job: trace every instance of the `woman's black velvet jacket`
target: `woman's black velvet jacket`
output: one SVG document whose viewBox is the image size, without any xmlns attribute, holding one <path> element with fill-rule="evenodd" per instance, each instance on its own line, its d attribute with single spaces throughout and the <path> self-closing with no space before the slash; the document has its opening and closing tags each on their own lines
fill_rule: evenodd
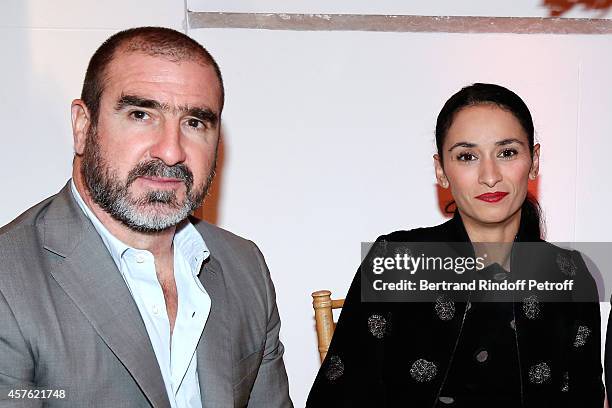
<svg viewBox="0 0 612 408">
<path fill-rule="evenodd" d="M 307 407 L 527 407 L 532 408 L 559 407 L 602 408 L 604 399 L 601 358 L 599 302 L 595 283 L 578 252 L 566 250 L 540 240 L 539 232 L 522 221 L 515 242 L 539 242 L 537 253 L 513 251 L 509 276 L 521 273 L 524 278 L 541 272 L 543 267 L 554 281 L 574 280 L 574 290 L 581 293 L 577 302 L 572 293 L 562 302 L 546 302 L 533 295 L 514 299 L 510 302 L 485 302 L 455 301 L 443 298 L 430 302 L 362 302 L 361 272 L 355 276 L 346 299 L 327 356 L 320 369 L 308 398 Z M 457 212 L 452 219 L 439 226 L 396 232 L 380 237 L 376 242 L 470 242 L 460 217 Z M 496 263 L 482 271 L 490 277 L 505 273 Z"/>
</svg>

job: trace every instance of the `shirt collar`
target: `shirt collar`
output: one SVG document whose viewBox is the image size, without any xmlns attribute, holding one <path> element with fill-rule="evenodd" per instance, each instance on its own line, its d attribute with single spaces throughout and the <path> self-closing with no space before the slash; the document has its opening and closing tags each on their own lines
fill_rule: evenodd
<svg viewBox="0 0 612 408">
<path fill-rule="evenodd" d="M 197 230 L 191 222 L 187 219 L 178 226 L 174 238 L 174 248 L 175 254 L 180 253 L 188 263 L 193 274 L 195 276 L 199 275 L 202 263 L 206 259 L 210 256 L 210 252 L 202 236 Z"/>
<path fill-rule="evenodd" d="M 174 248 L 174 253 L 183 256 L 189 265 L 193 275 L 196 276 L 200 273 L 200 266 L 204 260 L 210 256 L 210 252 L 202 236 L 188 219 L 178 226 L 173 240 Z M 78 205 L 91 222 L 107 248 L 112 258 L 120 271 L 121 269 L 121 259 L 125 252 L 133 248 L 123 242 L 110 233 L 107 229 L 86 204 L 80 195 L 75 185 L 73 180 L 71 180 L 71 191 Z"/>
</svg>

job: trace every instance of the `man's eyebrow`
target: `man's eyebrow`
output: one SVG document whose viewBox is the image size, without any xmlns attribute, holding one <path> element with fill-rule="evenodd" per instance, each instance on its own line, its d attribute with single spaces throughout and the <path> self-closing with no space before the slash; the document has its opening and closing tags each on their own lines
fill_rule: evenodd
<svg viewBox="0 0 612 408">
<path fill-rule="evenodd" d="M 451 151 L 457 147 L 473 148 L 477 146 L 477 144 L 463 141 L 461 142 L 456 143 L 448 150 L 449 152 Z"/>
<path fill-rule="evenodd" d="M 218 123 L 218 115 L 208 108 L 181 106 L 178 110 L 189 116 L 192 116 L 202 121 L 210 124 L 214 126 Z"/>
<path fill-rule="evenodd" d="M 130 106 L 137 107 L 154 109 L 158 109 L 164 111 L 168 110 L 168 105 L 160 103 L 160 102 L 155 100 L 141 97 L 134 95 L 122 95 L 116 104 L 115 109 L 118 111 L 126 107 Z"/>
</svg>

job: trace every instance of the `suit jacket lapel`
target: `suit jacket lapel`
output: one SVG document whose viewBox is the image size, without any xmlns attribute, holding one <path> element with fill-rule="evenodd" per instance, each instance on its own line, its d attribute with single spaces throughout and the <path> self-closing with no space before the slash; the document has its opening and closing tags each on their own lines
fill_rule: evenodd
<svg viewBox="0 0 612 408">
<path fill-rule="evenodd" d="M 51 204 L 44 218 L 44 248 L 64 258 L 52 266 L 50 273 L 89 321 L 98 334 L 129 371 L 144 393 L 154 407 L 166 407 L 170 406 L 160 369 L 139 311 L 121 275 L 99 236 L 90 222 L 78 207 L 67 184 Z"/>
<path fill-rule="evenodd" d="M 231 336 L 228 317 L 229 313 L 226 288 L 221 266 L 212 255 L 206 260 L 199 277 L 201 282 L 211 299 L 211 309 L 197 349 L 198 376 L 200 384 L 202 403 L 204 407 L 233 406 L 233 369 Z M 227 402 L 232 401 L 231 405 Z"/>
</svg>

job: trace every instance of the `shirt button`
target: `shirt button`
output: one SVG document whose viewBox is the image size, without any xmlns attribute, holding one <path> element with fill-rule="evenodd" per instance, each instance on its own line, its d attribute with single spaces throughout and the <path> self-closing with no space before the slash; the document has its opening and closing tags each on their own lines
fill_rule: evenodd
<svg viewBox="0 0 612 408">
<path fill-rule="evenodd" d="M 153 314 L 157 316 L 157 314 L 158 316 L 160 312 L 160 308 L 159 305 L 155 304 L 154 304 L 152 308 L 152 310 Z"/>
<path fill-rule="evenodd" d="M 137 254 L 135 258 L 137 263 L 143 263 L 145 260 L 145 256 L 142 254 Z"/>
</svg>

